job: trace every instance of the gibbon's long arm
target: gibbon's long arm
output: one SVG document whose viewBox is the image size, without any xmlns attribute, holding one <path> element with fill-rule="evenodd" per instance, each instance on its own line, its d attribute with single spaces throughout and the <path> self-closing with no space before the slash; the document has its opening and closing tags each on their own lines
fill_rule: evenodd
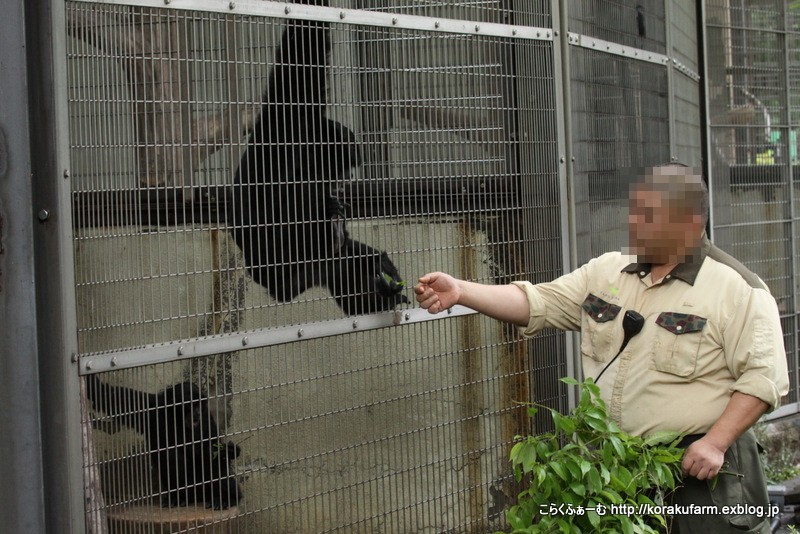
<svg viewBox="0 0 800 534">
<path fill-rule="evenodd" d="M 261 113 L 249 135 L 249 143 L 243 154 L 234 179 L 233 210 L 233 237 L 243 252 L 248 271 L 254 280 L 266 288 L 272 297 L 281 302 L 290 301 L 312 286 L 327 286 L 342 310 L 349 315 L 387 310 L 409 300 L 401 292 L 405 286 L 397 269 L 385 253 L 351 239 L 346 228 L 344 206 L 331 192 L 336 183 L 348 179 L 350 172 L 361 164 L 356 136 L 344 125 L 327 117 L 327 69 L 331 48 L 329 23 L 316 21 L 289 20 L 282 36 L 264 95 Z M 305 1 L 299 3 L 328 6 L 328 0 Z"/>
</svg>

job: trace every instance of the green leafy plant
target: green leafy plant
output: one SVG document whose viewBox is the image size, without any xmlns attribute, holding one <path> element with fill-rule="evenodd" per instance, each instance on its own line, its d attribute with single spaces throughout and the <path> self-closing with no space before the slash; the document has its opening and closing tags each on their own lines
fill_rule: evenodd
<svg viewBox="0 0 800 534">
<path fill-rule="evenodd" d="M 667 526 L 660 507 L 680 482 L 683 449 L 677 446 L 682 436 L 677 433 L 662 433 L 644 438 L 632 436 L 623 432 L 607 416 L 605 403 L 600 399 L 598 386 L 590 379 L 580 384 L 572 378 L 561 378 L 566 384 L 580 385 L 582 392 L 580 402 L 570 415 L 562 415 L 550 408 L 555 426 L 555 432 L 535 436 L 517 437 L 510 456 L 517 481 L 529 481 L 530 487 L 519 494 L 517 503 L 507 511 L 507 519 L 514 532 L 556 533 L 617 532 L 662 532 Z M 528 409 L 531 416 L 538 412 L 535 404 Z"/>
</svg>

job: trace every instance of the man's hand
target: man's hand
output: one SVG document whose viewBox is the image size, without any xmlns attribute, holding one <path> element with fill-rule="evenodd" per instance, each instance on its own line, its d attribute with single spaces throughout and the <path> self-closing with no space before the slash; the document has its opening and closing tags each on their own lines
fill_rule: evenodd
<svg viewBox="0 0 800 534">
<path fill-rule="evenodd" d="M 415 288 L 416 298 L 422 308 L 428 310 L 432 315 L 448 309 L 457 304 L 461 305 L 499 320 L 510 322 L 519 326 L 527 326 L 530 319 L 530 311 L 527 294 L 522 289 L 513 284 L 501 285 L 487 285 L 458 279 L 441 272 L 433 272 L 421 277 Z"/>
<path fill-rule="evenodd" d="M 430 313 L 435 314 L 448 309 L 458 303 L 461 294 L 461 290 L 456 279 L 449 275 L 441 272 L 434 272 L 426 275 L 420 278 L 418 283 L 415 287 L 416 298 L 422 308 L 427 309 Z"/>
<path fill-rule="evenodd" d="M 715 477 L 719 472 L 724 462 L 724 451 L 712 444 L 705 438 L 702 438 L 689 446 L 686 450 L 682 464 L 683 473 L 696 478 L 699 480 L 706 480 Z"/>
</svg>

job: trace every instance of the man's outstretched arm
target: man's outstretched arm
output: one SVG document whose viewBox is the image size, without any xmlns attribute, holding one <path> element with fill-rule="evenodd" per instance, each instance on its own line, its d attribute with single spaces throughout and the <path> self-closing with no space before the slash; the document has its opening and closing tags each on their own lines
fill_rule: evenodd
<svg viewBox="0 0 800 534">
<path fill-rule="evenodd" d="M 433 314 L 443 311 L 457 304 L 465 306 L 496 319 L 520 326 L 527 326 L 530 318 L 530 311 L 528 299 L 524 291 L 515 285 L 487 285 L 461 280 L 441 272 L 433 272 L 421 277 L 415 288 L 416 298 L 422 308 Z"/>
</svg>

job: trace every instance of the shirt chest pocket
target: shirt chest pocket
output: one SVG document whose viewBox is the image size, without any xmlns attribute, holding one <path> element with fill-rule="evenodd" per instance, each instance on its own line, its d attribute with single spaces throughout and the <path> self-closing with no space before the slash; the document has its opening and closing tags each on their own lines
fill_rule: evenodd
<svg viewBox="0 0 800 534">
<path fill-rule="evenodd" d="M 691 376 L 694 372 L 697 364 L 697 359 L 702 338 L 702 331 L 708 320 L 700 316 L 674 312 L 661 312 L 656 320 L 657 327 L 652 348 L 652 359 L 655 370 L 683 377 Z"/>
<path fill-rule="evenodd" d="M 582 303 L 582 308 L 581 347 L 582 354 L 600 362 L 605 362 L 614 356 L 622 341 L 622 329 L 621 322 L 618 318 L 622 307 L 608 302 L 590 293 Z"/>
</svg>

